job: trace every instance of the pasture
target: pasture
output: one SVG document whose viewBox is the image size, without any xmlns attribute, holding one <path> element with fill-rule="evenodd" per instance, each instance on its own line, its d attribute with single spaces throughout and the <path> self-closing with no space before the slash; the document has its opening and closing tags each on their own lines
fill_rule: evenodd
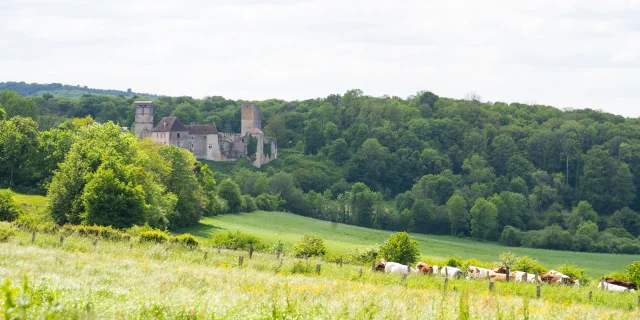
<svg viewBox="0 0 640 320">
<path fill-rule="evenodd" d="M 257 236 L 267 242 L 274 243 L 281 239 L 287 249 L 291 249 L 295 243 L 306 233 L 313 233 L 324 238 L 330 254 L 345 255 L 356 249 L 367 245 L 382 244 L 392 232 L 365 228 L 313 219 L 287 213 L 258 211 L 258 212 L 225 215 L 202 219 L 199 225 L 185 229 L 177 230 L 177 233 L 188 232 L 204 240 L 209 239 L 214 233 L 239 230 Z M 411 234 L 418 241 L 422 257 L 438 260 L 456 256 L 466 260 L 472 258 L 484 261 L 496 261 L 500 253 L 510 251 L 519 255 L 525 255 L 537 259 L 551 269 L 565 262 L 574 263 L 578 266 L 586 269 L 585 273 L 590 277 L 597 278 L 612 271 L 625 269 L 627 265 L 639 259 L 633 255 L 589 253 L 558 251 L 539 249 L 506 247 L 492 242 L 481 242 L 469 239 L 462 239 L 450 236 Z"/>
<path fill-rule="evenodd" d="M 219 254 L 214 248 L 192 249 L 176 245 L 141 243 L 136 239 L 120 242 L 100 240 L 94 248 L 93 239 L 69 234 L 60 245 L 59 234 L 37 234 L 33 244 L 30 232 L 18 230 L 8 242 L 0 243 L 0 264 L 2 304 L 10 300 L 16 303 L 14 309 L 5 309 L 6 315 L 24 318 L 94 319 L 99 318 L 138 319 L 279 319 L 290 318 L 313 319 L 345 318 L 398 319 L 449 319 L 453 318 L 472 319 L 518 318 L 539 319 L 628 319 L 640 317 L 637 304 L 637 295 L 605 292 L 595 289 L 595 284 L 579 288 L 543 285 L 541 298 L 535 298 L 535 285 L 518 283 L 497 283 L 494 291 L 489 293 L 487 280 L 451 280 L 446 288 L 441 277 L 411 275 L 404 282 L 400 276 L 368 271 L 367 267 L 334 264 L 314 259 L 300 260 L 287 256 L 280 262 L 273 254 L 257 253 L 250 260 L 246 252 L 222 250 Z M 315 274 L 315 264 L 322 264 L 320 275 Z M 244 256 L 243 265 L 239 266 L 239 256 Z M 592 300 L 588 298 L 589 290 L 593 292 Z"/>
</svg>

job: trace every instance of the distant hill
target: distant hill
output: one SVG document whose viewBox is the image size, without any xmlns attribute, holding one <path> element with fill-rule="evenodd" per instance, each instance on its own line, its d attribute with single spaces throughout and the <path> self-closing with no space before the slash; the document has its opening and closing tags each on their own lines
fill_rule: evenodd
<svg viewBox="0 0 640 320">
<path fill-rule="evenodd" d="M 106 95 L 132 97 L 156 98 L 160 95 L 132 92 L 130 88 L 125 91 L 109 89 L 102 89 L 88 88 L 87 86 L 71 85 L 66 85 L 58 83 L 42 84 L 36 83 L 14 82 L 0 82 L 0 91 L 5 90 L 11 90 L 23 96 L 40 96 L 46 93 L 49 93 L 57 97 L 78 98 L 86 94 Z"/>
</svg>

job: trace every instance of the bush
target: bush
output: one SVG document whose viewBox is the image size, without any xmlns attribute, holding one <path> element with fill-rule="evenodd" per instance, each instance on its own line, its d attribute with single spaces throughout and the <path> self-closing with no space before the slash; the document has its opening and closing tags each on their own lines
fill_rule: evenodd
<svg viewBox="0 0 640 320">
<path fill-rule="evenodd" d="M 141 232 L 139 235 L 141 243 L 142 242 L 147 242 L 164 243 L 170 240 L 171 237 L 166 233 L 162 231 L 158 230 L 149 230 L 151 231 L 147 231 Z"/>
<path fill-rule="evenodd" d="M 171 242 L 174 243 L 188 247 L 193 248 L 195 248 L 199 246 L 199 242 L 196 240 L 194 236 L 188 233 L 176 236 L 171 239 Z"/>
<path fill-rule="evenodd" d="M 0 242 L 6 242 L 14 234 L 14 230 L 12 224 L 7 222 L 0 222 Z"/>
<path fill-rule="evenodd" d="M 356 248 L 347 258 L 347 262 L 350 263 L 362 264 L 363 263 L 370 263 L 378 257 L 380 250 L 380 245 L 376 244 L 374 245 L 368 246 L 361 248 Z"/>
<path fill-rule="evenodd" d="M 273 245 L 270 250 L 271 253 L 276 254 L 279 252 L 281 254 L 285 254 L 286 252 L 286 250 L 283 243 L 279 240 L 278 241 L 278 242 Z"/>
<path fill-rule="evenodd" d="M 214 246 L 219 246 L 230 249 L 235 250 L 249 250 L 249 244 L 253 244 L 254 251 L 265 251 L 267 247 L 258 237 L 238 231 L 234 233 L 229 231 L 225 233 L 218 233 L 213 236 L 212 242 Z"/>
<path fill-rule="evenodd" d="M 500 243 L 506 246 L 509 246 L 516 247 L 521 245 L 522 234 L 523 234 L 521 230 L 518 229 L 511 226 L 506 226 L 503 230 L 500 239 Z"/>
<path fill-rule="evenodd" d="M 488 262 L 483 262 L 479 260 L 472 258 L 463 262 L 462 267 L 465 271 L 466 270 L 468 266 L 474 266 L 484 268 L 491 268 L 495 266 L 492 263 Z"/>
<path fill-rule="evenodd" d="M 280 195 L 266 194 L 262 194 L 257 196 L 255 200 L 257 208 L 260 210 L 269 211 L 275 211 L 279 209 L 285 202 L 280 197 Z"/>
<path fill-rule="evenodd" d="M 305 261 L 295 261 L 293 265 L 289 271 L 293 274 L 310 274 L 314 272 L 314 270 L 312 266 Z"/>
<path fill-rule="evenodd" d="M 244 206 L 243 211 L 248 213 L 257 211 L 257 208 L 255 199 L 249 195 L 243 195 L 244 201 Z"/>
<path fill-rule="evenodd" d="M 461 258 L 457 257 L 454 257 L 447 259 L 445 263 L 446 266 L 457 267 L 461 267 L 464 265 L 464 261 Z"/>
<path fill-rule="evenodd" d="M 296 244 L 293 250 L 296 257 L 311 256 L 323 256 L 327 253 L 327 249 L 322 238 L 315 235 L 305 234 L 301 240 Z"/>
<path fill-rule="evenodd" d="M 380 253 L 379 255 L 389 261 L 394 261 L 403 264 L 415 263 L 419 257 L 420 253 L 417 241 L 409 236 L 406 232 L 399 232 L 390 236 L 380 248 Z"/>
<path fill-rule="evenodd" d="M 634 239 L 633 235 L 629 233 L 626 229 L 622 228 L 617 228 L 613 227 L 615 228 L 609 228 L 604 230 L 603 232 L 613 235 L 619 238 L 625 238 Z"/>
<path fill-rule="evenodd" d="M 637 261 L 627 266 L 627 272 L 629 281 L 631 281 L 637 284 L 640 284 L 640 261 Z"/>
<path fill-rule="evenodd" d="M 612 278 L 624 280 L 628 281 L 632 281 L 630 276 L 629 273 L 628 273 L 624 271 L 615 271 L 603 276 L 606 278 Z"/>
<path fill-rule="evenodd" d="M 514 265 L 517 259 L 517 255 L 511 252 L 504 252 L 499 255 L 499 260 L 494 264 L 499 267 L 503 266 L 507 266 L 513 269 L 513 265 Z"/>
<path fill-rule="evenodd" d="M 17 203 L 13 199 L 13 194 L 10 190 L 6 189 L 4 190 L 0 190 L 0 221 L 7 221 L 11 222 L 18 218 L 19 214 L 20 214 L 21 210 Z"/>
<path fill-rule="evenodd" d="M 142 226 L 135 225 L 127 229 L 125 229 L 126 232 L 131 235 L 138 236 L 142 233 L 147 231 L 151 231 L 156 230 L 148 225 L 149 224 L 145 224 Z"/>
<path fill-rule="evenodd" d="M 584 274 L 585 269 L 579 268 L 574 264 L 570 264 L 566 262 L 556 267 L 555 269 L 565 275 L 570 277 L 572 279 L 576 280 L 576 279 L 580 281 L 582 285 L 587 284 L 589 280 L 588 279 Z"/>
<path fill-rule="evenodd" d="M 521 271 L 529 273 L 535 273 L 536 270 L 541 274 L 549 270 L 548 268 L 543 265 L 536 259 L 531 258 L 525 255 L 525 256 L 518 257 L 510 268 L 515 271 Z"/>
<path fill-rule="evenodd" d="M 105 227 L 103 226 L 74 225 L 66 224 L 63 226 L 63 230 L 68 233 L 76 233 L 79 235 L 87 237 L 88 236 L 92 236 L 99 237 L 105 239 L 117 241 L 128 240 L 130 239 L 130 235 L 113 228 L 110 226 Z"/>
</svg>

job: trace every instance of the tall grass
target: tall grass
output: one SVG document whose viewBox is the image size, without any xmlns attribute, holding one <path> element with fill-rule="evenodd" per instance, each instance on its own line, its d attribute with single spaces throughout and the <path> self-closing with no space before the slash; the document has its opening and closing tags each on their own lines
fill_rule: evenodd
<svg viewBox="0 0 640 320">
<path fill-rule="evenodd" d="M 132 240 L 133 248 L 129 249 L 129 242 L 102 240 L 94 247 L 92 239 L 75 234 L 69 235 L 61 246 L 58 234 L 37 234 L 35 243 L 31 244 L 31 233 L 17 230 L 12 238 L 0 245 L 0 283 L 11 282 L 0 291 L 5 299 L 9 293 L 31 303 L 20 311 L 23 318 L 39 318 L 48 314 L 55 318 L 110 318 L 171 319 L 194 318 L 248 319 L 283 318 L 318 319 L 340 318 L 407 319 L 497 318 L 501 317 L 538 319 L 559 318 L 601 318 L 630 319 L 640 317 L 636 304 L 637 296 L 630 294 L 617 294 L 595 290 L 594 286 L 577 288 L 558 286 L 543 286 L 541 299 L 535 299 L 535 286 L 521 283 L 497 283 L 494 293 L 488 292 L 488 282 L 480 280 L 452 280 L 445 290 L 442 278 L 411 275 L 404 282 L 400 276 L 370 272 L 368 266 L 348 265 L 340 266 L 311 258 L 307 260 L 285 256 L 282 263 L 272 254 L 256 253 L 249 260 L 246 251 L 216 250 L 209 247 L 191 248 L 168 243 L 158 244 Z M 314 265 L 322 262 L 322 273 L 316 276 Z M 240 254 L 244 256 L 243 267 L 237 265 Z M 588 291 L 593 291 L 593 300 L 588 299 Z M 23 286 L 25 275 L 28 280 L 27 286 Z"/>
</svg>

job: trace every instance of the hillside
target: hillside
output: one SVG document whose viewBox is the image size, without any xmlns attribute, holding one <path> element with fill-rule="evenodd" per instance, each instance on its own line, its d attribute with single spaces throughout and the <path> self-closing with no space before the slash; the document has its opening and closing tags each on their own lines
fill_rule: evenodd
<svg viewBox="0 0 640 320">
<path fill-rule="evenodd" d="M 122 242 L 83 237 L 76 234 L 65 234 L 64 241 L 60 243 L 60 234 L 37 234 L 33 244 L 31 232 L 15 230 L 14 236 L 0 244 L 1 302 L 5 318 L 92 319 L 115 318 L 122 319 L 334 319 L 338 318 L 373 319 L 450 319 L 466 315 L 474 319 L 518 318 L 537 319 L 631 319 L 639 317 L 636 295 L 611 293 L 595 289 L 595 285 L 576 287 L 542 285 L 540 298 L 535 298 L 535 285 L 519 283 L 496 283 L 494 292 L 488 292 L 486 280 L 451 280 L 445 288 L 441 277 L 411 275 L 404 281 L 397 275 L 371 272 L 361 266 L 339 265 L 315 259 L 299 260 L 286 256 L 281 264 L 273 254 L 255 253 L 251 260 L 245 252 L 223 250 L 219 253 L 211 247 L 190 248 L 174 245 L 141 242 L 136 238 Z M 321 264 L 321 274 L 315 274 L 315 264 Z M 245 259 L 239 265 L 239 255 Z"/>
<path fill-rule="evenodd" d="M 206 240 L 216 233 L 237 230 L 251 234 L 271 243 L 281 240 L 289 250 L 306 233 L 316 234 L 324 238 L 331 254 L 340 255 L 347 255 L 357 248 L 362 248 L 367 245 L 382 244 L 392 232 L 371 229 L 324 221 L 303 217 L 289 213 L 260 211 L 253 213 L 244 213 L 233 215 L 226 215 L 209 218 L 203 218 L 197 226 L 176 231 L 177 233 L 190 232 L 202 240 Z M 419 243 L 421 254 L 425 259 L 442 260 L 451 257 L 459 257 L 466 260 L 472 258 L 484 261 L 496 261 L 500 253 L 509 251 L 521 255 L 526 255 L 537 259 L 549 268 L 553 268 L 565 262 L 574 263 L 585 270 L 590 277 L 596 278 L 616 270 L 624 270 L 626 266 L 637 260 L 637 256 L 632 255 L 585 253 L 524 248 L 505 247 L 495 243 L 474 241 L 469 239 L 463 239 L 447 236 L 411 234 Z"/>
<path fill-rule="evenodd" d="M 44 84 L 19 82 L 0 82 L 0 91 L 5 90 L 11 90 L 23 96 L 41 96 L 48 93 L 55 97 L 76 98 L 89 94 L 119 96 L 130 97 L 153 98 L 159 97 L 158 95 L 134 92 L 129 89 L 125 91 L 120 90 L 88 88 L 87 86 L 82 86 L 78 85 L 74 86 L 57 83 Z"/>
</svg>

